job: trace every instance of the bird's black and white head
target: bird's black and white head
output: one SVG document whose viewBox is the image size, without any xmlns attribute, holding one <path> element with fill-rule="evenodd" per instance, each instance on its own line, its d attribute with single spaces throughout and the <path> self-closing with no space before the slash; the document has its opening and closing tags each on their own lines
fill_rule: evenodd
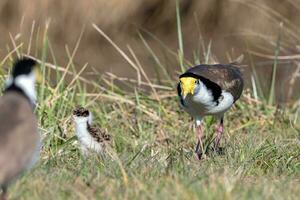
<svg viewBox="0 0 300 200">
<path fill-rule="evenodd" d="M 198 94 L 201 88 L 202 84 L 199 78 L 195 77 L 196 76 L 186 75 L 182 75 L 184 76 L 180 76 L 179 86 L 177 87 L 180 87 L 180 94 L 183 99 L 184 99 L 189 95 L 194 95 Z"/>
<path fill-rule="evenodd" d="M 24 58 L 20 59 L 15 62 L 11 73 L 6 81 L 6 87 L 4 92 L 8 92 L 12 91 L 19 92 L 27 97 L 32 104 L 33 105 L 35 105 L 36 101 L 36 95 L 35 84 L 36 80 L 40 78 L 38 67 L 37 69 L 36 63 L 34 60 L 27 58 Z"/>
<path fill-rule="evenodd" d="M 222 91 L 221 87 L 219 85 L 204 77 L 199 75 L 187 72 L 187 73 L 182 74 L 179 78 L 180 80 L 178 86 L 178 95 L 181 97 L 182 101 L 188 96 L 194 97 L 200 101 L 204 103 L 207 103 L 211 101 L 215 101 L 215 102 L 220 98 Z"/>
<path fill-rule="evenodd" d="M 76 107 L 73 111 L 73 119 L 76 125 L 84 125 L 84 126 L 88 124 L 89 125 L 93 124 L 92 123 L 92 116 L 91 112 L 87 109 L 83 107 L 77 106 L 79 107 Z"/>
<path fill-rule="evenodd" d="M 177 87 L 179 98 L 180 96 L 181 105 L 186 106 L 186 99 L 188 99 L 201 104 L 204 105 L 210 105 L 208 106 L 216 105 L 219 103 L 219 99 L 221 96 L 222 91 L 221 87 L 217 84 L 202 76 L 188 72 L 183 74 L 179 77 L 180 82 L 179 80 L 178 87 Z"/>
</svg>

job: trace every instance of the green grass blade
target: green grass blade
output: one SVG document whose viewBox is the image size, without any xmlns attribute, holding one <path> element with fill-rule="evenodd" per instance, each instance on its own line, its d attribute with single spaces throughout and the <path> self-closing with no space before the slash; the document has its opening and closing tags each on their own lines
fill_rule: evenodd
<svg viewBox="0 0 300 200">
<path fill-rule="evenodd" d="M 273 105 L 273 104 L 275 100 L 275 89 L 276 75 L 278 60 L 278 56 L 280 52 L 281 33 L 282 31 L 283 23 L 281 23 L 280 26 L 278 38 L 276 45 L 275 52 L 275 57 L 273 67 L 272 73 L 272 77 L 270 89 L 268 101 L 268 105 Z"/>
<path fill-rule="evenodd" d="M 177 28 L 178 42 L 179 46 L 178 57 L 181 69 L 181 70 L 183 73 L 186 69 L 184 65 L 184 57 L 183 40 L 181 24 L 180 9 L 179 1 L 177 0 L 176 1 L 176 14 Z"/>
</svg>

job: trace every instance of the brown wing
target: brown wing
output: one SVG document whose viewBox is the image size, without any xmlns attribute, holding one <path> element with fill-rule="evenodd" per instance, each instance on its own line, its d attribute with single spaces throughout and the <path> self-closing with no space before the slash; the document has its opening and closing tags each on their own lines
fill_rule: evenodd
<svg viewBox="0 0 300 200">
<path fill-rule="evenodd" d="M 235 101 L 239 98 L 242 93 L 243 89 L 243 78 L 241 73 L 238 67 L 237 67 L 232 64 L 225 65 L 219 64 L 215 64 L 217 65 L 198 65 L 189 69 L 184 73 L 190 73 L 194 74 L 198 76 L 201 76 L 217 84 L 222 88 L 220 89 L 230 92 L 233 96 Z"/>
<path fill-rule="evenodd" d="M 20 173 L 26 168 L 30 166 L 29 165 L 33 160 L 33 155 L 38 152 L 37 146 L 39 139 L 37 128 L 37 123 L 30 104 L 29 101 L 19 94 L 15 92 L 7 92 L 4 96 L 0 98 L 0 185 L 6 185 L 11 181 Z"/>
<path fill-rule="evenodd" d="M 97 127 L 94 127 L 88 126 L 88 130 L 92 136 L 92 137 L 96 139 L 96 141 L 101 143 L 105 142 L 109 142 L 111 140 L 111 136 L 108 134 L 103 130 Z"/>
</svg>

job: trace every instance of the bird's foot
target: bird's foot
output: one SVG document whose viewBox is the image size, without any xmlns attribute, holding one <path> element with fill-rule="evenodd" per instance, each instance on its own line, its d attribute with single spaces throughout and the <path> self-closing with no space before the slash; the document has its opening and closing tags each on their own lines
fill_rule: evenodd
<svg viewBox="0 0 300 200">
<path fill-rule="evenodd" d="M 195 159 L 199 161 L 201 160 L 202 154 L 196 153 L 196 151 L 194 155 L 195 155 Z"/>
<path fill-rule="evenodd" d="M 202 143 L 199 139 L 195 149 L 195 156 L 196 160 L 200 161 L 201 160 L 209 158 L 207 154 L 207 150 L 206 152 L 203 148 L 205 148 L 201 145 Z"/>
<path fill-rule="evenodd" d="M 201 142 L 199 139 L 195 149 L 195 154 L 196 160 L 200 161 L 202 157 L 202 153 L 203 155 L 202 151 Z"/>
<path fill-rule="evenodd" d="M 196 153 L 195 151 L 195 156 L 196 160 L 198 160 L 199 161 L 208 159 L 210 157 L 208 155 L 201 153 L 203 152 Z"/>
<path fill-rule="evenodd" d="M 214 142 L 214 151 L 217 151 L 219 148 L 220 138 L 216 138 Z"/>
</svg>

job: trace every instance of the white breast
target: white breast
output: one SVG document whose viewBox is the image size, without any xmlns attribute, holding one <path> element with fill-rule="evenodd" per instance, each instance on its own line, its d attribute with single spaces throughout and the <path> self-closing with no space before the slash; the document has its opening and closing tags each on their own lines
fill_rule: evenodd
<svg viewBox="0 0 300 200">
<path fill-rule="evenodd" d="M 225 91 L 222 91 L 222 94 L 223 98 L 219 103 L 217 106 L 213 106 L 209 109 L 209 113 L 212 114 L 214 114 L 218 115 L 222 114 L 228 110 L 232 105 L 234 101 L 234 100 L 233 96 L 229 93 Z"/>
<path fill-rule="evenodd" d="M 76 126 L 76 134 L 78 138 L 80 144 L 84 154 L 88 152 L 85 151 L 93 151 L 97 153 L 103 152 L 102 151 L 103 149 L 100 143 L 97 142 L 90 134 L 87 129 L 87 126 L 83 124 L 79 124 L 77 125 Z"/>
<path fill-rule="evenodd" d="M 206 91 L 208 92 L 202 92 L 195 95 L 194 96 L 188 95 L 185 100 L 185 105 L 187 106 L 184 106 L 185 111 L 195 118 L 199 117 L 203 117 L 207 115 L 211 115 L 220 116 L 222 115 L 230 108 L 234 101 L 233 96 L 229 93 L 225 91 L 222 91 L 222 96 L 218 104 L 217 103 L 213 101 L 213 97 L 210 92 Z"/>
</svg>

